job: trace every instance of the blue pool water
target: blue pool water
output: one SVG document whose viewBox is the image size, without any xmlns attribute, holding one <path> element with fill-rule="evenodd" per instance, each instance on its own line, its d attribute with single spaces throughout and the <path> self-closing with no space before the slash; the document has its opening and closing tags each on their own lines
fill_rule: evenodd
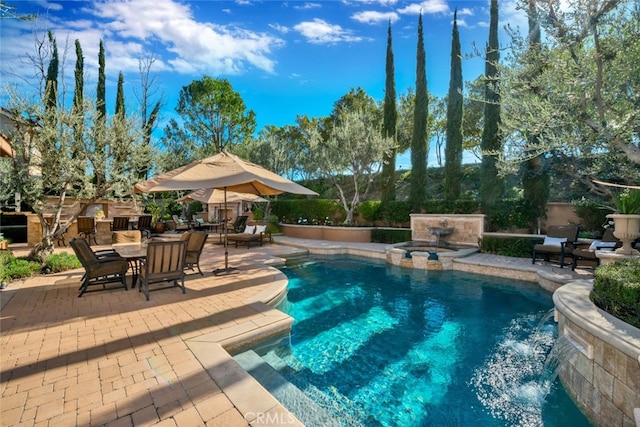
<svg viewBox="0 0 640 427">
<path fill-rule="evenodd" d="M 554 343 L 556 327 L 552 320 L 540 323 L 552 307 L 551 294 L 530 283 L 451 271 L 419 271 L 390 266 L 384 263 L 356 258 L 329 258 L 317 257 L 282 269 L 289 278 L 288 297 L 279 307 L 295 318 L 290 339 L 262 356 L 267 360 L 275 360 L 281 374 L 314 400 L 343 425 L 390 426 L 464 426 L 589 426 L 589 422 L 570 399 L 558 380 L 540 379 L 545 359 Z"/>
</svg>

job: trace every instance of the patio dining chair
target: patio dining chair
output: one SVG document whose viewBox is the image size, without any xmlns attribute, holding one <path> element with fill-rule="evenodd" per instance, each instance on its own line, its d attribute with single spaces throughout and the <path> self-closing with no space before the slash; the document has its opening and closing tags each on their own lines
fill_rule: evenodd
<svg viewBox="0 0 640 427">
<path fill-rule="evenodd" d="M 138 217 L 137 229 L 142 233 L 143 237 L 151 238 L 152 228 L 152 215 L 142 215 Z"/>
<path fill-rule="evenodd" d="M 85 270 L 81 285 L 79 289 L 81 293 L 77 296 L 80 297 L 85 293 L 101 290 L 109 290 L 116 289 L 120 287 L 107 287 L 106 284 L 111 283 L 118 283 L 126 290 L 128 289 L 126 283 L 126 272 L 128 268 L 128 263 L 124 258 L 114 255 L 99 257 L 93 251 L 86 240 L 79 238 L 74 238 L 69 242 L 75 253 Z M 101 285 L 101 289 L 94 289 L 89 292 L 88 286 Z"/>
<path fill-rule="evenodd" d="M 150 298 L 150 285 L 165 285 L 173 283 L 173 285 L 168 286 L 164 286 L 155 290 L 165 289 L 171 287 L 181 287 L 183 295 L 186 291 L 184 283 L 185 274 L 184 270 L 187 242 L 182 240 L 177 241 L 170 241 L 152 242 L 148 244 L 146 258 L 141 260 L 140 279 L 140 284 L 139 291 L 143 291 L 148 302 Z"/>
<path fill-rule="evenodd" d="M 95 219 L 92 217 L 85 216 L 81 216 L 77 218 L 77 224 L 78 236 L 86 240 L 89 245 L 92 237 L 94 242 L 97 245 L 96 232 Z"/>
<path fill-rule="evenodd" d="M 201 276 L 203 274 L 199 265 L 200 257 L 208 237 L 208 234 L 205 232 L 189 232 L 189 237 L 187 241 L 187 248 L 185 262 L 185 268 L 189 268 L 195 271 L 196 267 Z"/>
<path fill-rule="evenodd" d="M 111 231 L 119 231 L 128 230 L 129 228 L 129 217 L 118 216 L 113 218 L 113 221 L 111 225 Z"/>
</svg>

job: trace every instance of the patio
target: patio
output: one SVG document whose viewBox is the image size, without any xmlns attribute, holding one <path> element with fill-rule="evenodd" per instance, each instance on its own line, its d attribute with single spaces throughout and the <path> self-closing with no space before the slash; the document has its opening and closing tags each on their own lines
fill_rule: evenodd
<svg viewBox="0 0 640 427">
<path fill-rule="evenodd" d="M 347 253 L 384 258 L 386 245 L 369 243 L 349 243 L 296 239 L 276 235 L 276 244 L 247 248 L 229 248 L 229 264 L 240 269 L 240 275 L 216 277 L 210 272 L 224 263 L 223 247 L 208 242 L 200 261 L 205 275 L 187 275 L 185 296 L 177 288 L 155 292 L 149 302 L 135 289 L 91 293 L 77 299 L 77 291 L 83 269 L 37 277 L 11 284 L 1 293 L 2 363 L 1 369 L 2 425 L 110 425 L 231 426 L 277 424 L 302 425 L 234 361 L 228 353 L 263 338 L 287 331 L 293 319 L 267 304 L 282 293 L 287 285 L 286 276 L 269 265 L 281 265 L 285 258 L 309 253 Z M 464 259 L 465 269 L 497 268 L 536 272 L 547 280 L 563 283 L 578 277 L 590 277 L 590 272 L 531 264 L 529 259 L 514 259 L 478 254 Z M 12 248 L 17 256 L 28 248 Z"/>
</svg>

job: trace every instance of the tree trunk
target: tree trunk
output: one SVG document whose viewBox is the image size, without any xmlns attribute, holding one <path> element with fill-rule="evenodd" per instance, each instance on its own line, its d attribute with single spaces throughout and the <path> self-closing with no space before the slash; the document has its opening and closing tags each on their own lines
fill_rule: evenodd
<svg viewBox="0 0 640 427">
<path fill-rule="evenodd" d="M 30 252 L 26 258 L 30 261 L 37 262 L 41 262 L 54 252 L 54 246 L 52 236 L 48 235 L 43 235 L 41 242 L 37 243 Z"/>
</svg>

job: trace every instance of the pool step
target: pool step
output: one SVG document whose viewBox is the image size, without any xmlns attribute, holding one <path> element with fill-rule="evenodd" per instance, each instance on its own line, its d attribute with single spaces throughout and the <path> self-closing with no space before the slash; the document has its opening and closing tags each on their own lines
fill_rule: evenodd
<svg viewBox="0 0 640 427">
<path fill-rule="evenodd" d="M 235 355 L 234 358 L 241 367 L 251 375 L 285 407 L 307 426 L 339 426 L 340 424 L 335 420 L 323 409 L 310 399 L 299 389 L 294 385 L 289 382 L 261 357 L 251 349 L 242 353 Z"/>
</svg>

